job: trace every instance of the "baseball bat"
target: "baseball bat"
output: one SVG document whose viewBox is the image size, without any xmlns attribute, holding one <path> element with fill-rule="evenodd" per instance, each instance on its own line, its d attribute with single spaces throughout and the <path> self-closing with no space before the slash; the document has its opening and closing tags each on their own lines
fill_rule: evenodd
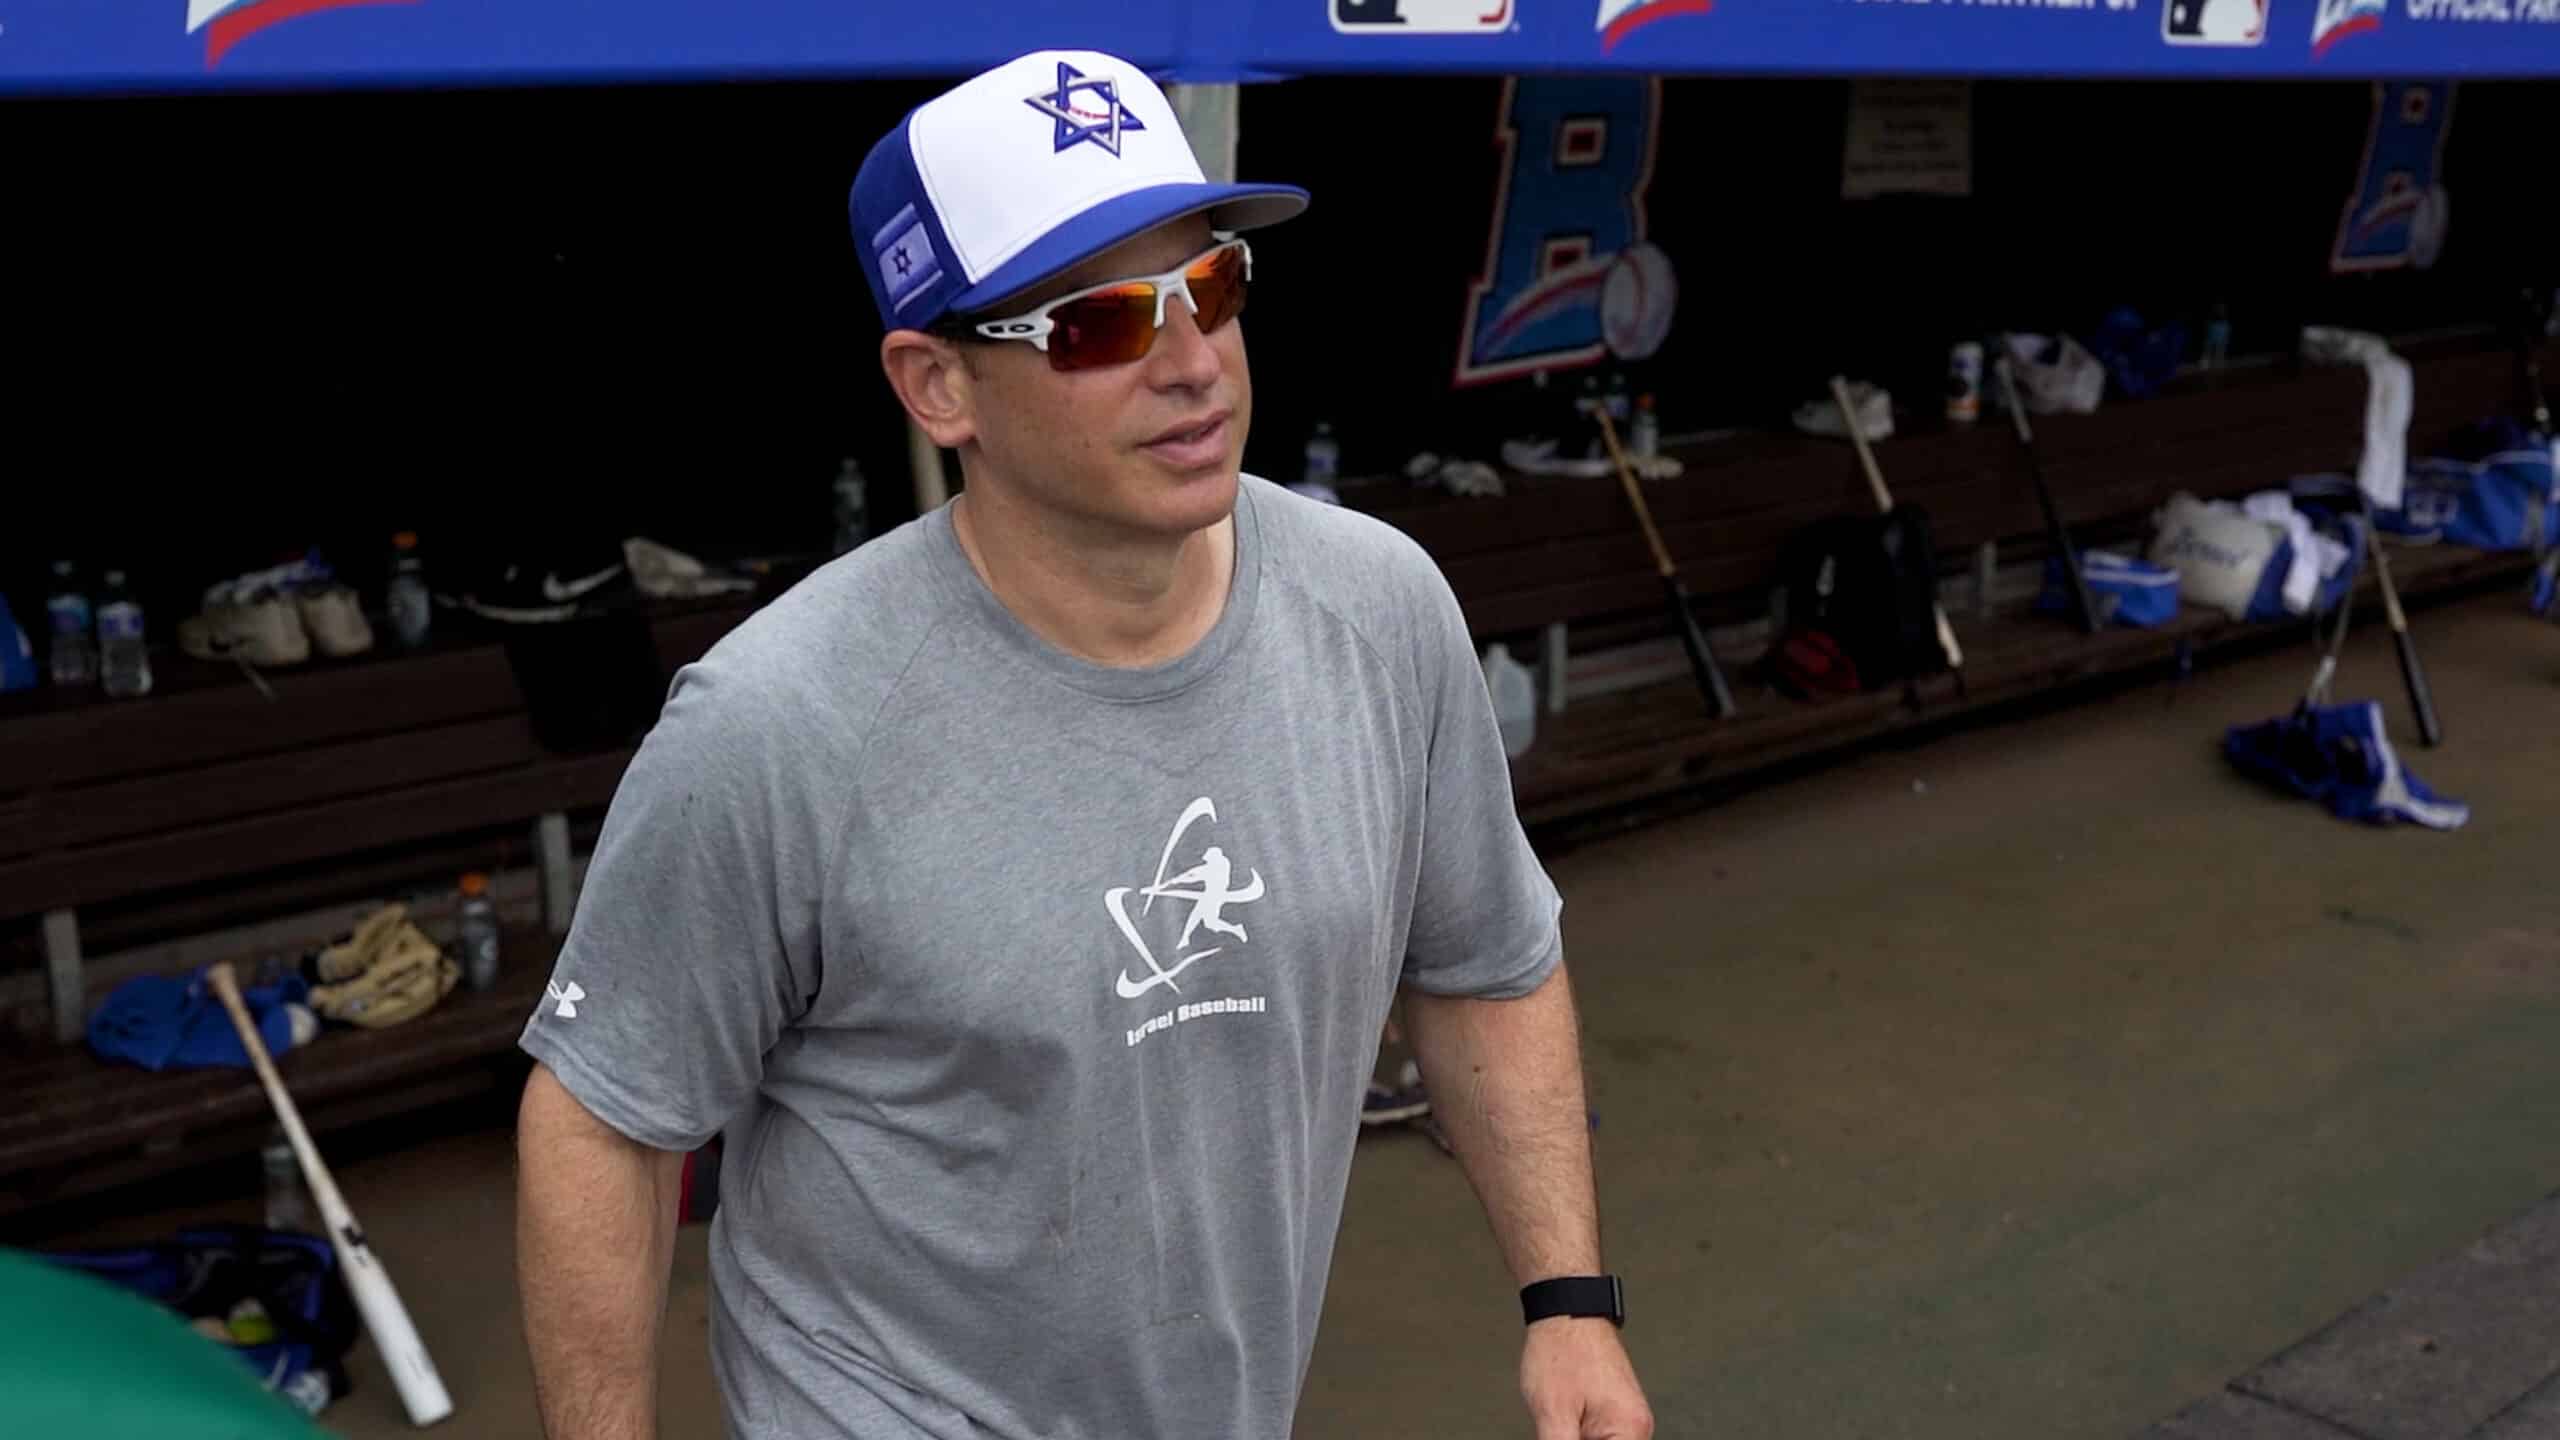
<svg viewBox="0 0 2560 1440">
<path fill-rule="evenodd" d="M 1848 393 L 1844 377 L 1834 375 L 1829 382 L 1831 392 L 1881 513 L 1889 515 L 1895 507 L 1879 467 L 1869 448 Z M 1937 636 L 1950 669 L 1960 671 L 1963 664 L 1962 654 L 1944 609 L 1933 597 L 1932 605 Z"/>
<path fill-rule="evenodd" d="M 242 998 L 232 967 L 226 962 L 212 966 L 207 979 L 229 1013 L 274 1112 L 296 1156 L 339 1261 L 341 1274 L 391 1377 L 412 1424 L 424 1428 L 450 1416 L 453 1404 L 410 1316 L 322 1160 L 276 1070 Z"/>
<path fill-rule="evenodd" d="M 2547 442 L 2555 439 L 2547 397 L 2542 383 L 2537 332 L 2545 322 L 2542 303 L 2528 288 L 2523 294 L 2517 322 L 2517 350 L 2518 380 L 2525 408 L 2535 428 Z"/>
<path fill-rule="evenodd" d="M 2532 426 L 2543 442 L 2553 448 L 2555 461 L 2560 463 L 2560 434 L 2555 434 L 2539 361 L 2539 333 L 2547 324 L 2546 311 L 2540 297 L 2530 287 L 2523 291 L 2516 326 L 2516 353 L 2518 385 Z M 2554 548 L 2539 561 L 2529 603 L 2537 615 L 2552 612 L 2555 594 L 2560 594 L 2560 548 Z"/>
<path fill-rule="evenodd" d="M 2043 473 L 2031 428 L 2008 360 L 2004 355 L 1994 365 L 2015 433 L 2028 460 L 2030 473 L 2042 513 L 2049 542 L 2059 554 L 2067 577 L 2071 598 L 2085 634 L 2096 635 L 2103 625 L 2087 583 L 2079 553 L 2062 520 L 2058 505 Z"/>
<path fill-rule="evenodd" d="M 2363 497 L 2369 550 L 2384 606 L 2386 621 L 2392 633 L 2411 706 L 2425 746 L 2434 747 L 2441 743 L 2442 731 L 2430 689 L 2392 579 L 2384 545 L 2373 528 L 2371 499 Z"/>
<path fill-rule="evenodd" d="M 1651 550 L 1665 591 L 1667 605 L 1700 691 L 1719 718 L 1731 718 L 1739 709 L 1691 608 L 1691 600 L 1651 516 L 1633 469 L 1620 445 L 1607 410 L 1595 407 L 1593 413 L 1599 424 L 1604 442 Z"/>
<path fill-rule="evenodd" d="M 2296 712 L 2298 717 L 2316 705 L 2329 704 L 2330 691 L 2353 611 L 2354 588 L 2351 584 L 2347 592 L 2340 597 L 2336 614 L 2329 628 L 2329 637 L 2316 666 L 2313 678 Z M 2371 535 L 2361 536 L 2364 546 L 2371 546 Z M 2314 630 L 2315 640 L 2319 633 L 2319 624 L 2315 621 Z M 2358 563 L 2363 559 L 2359 552 Z"/>
</svg>

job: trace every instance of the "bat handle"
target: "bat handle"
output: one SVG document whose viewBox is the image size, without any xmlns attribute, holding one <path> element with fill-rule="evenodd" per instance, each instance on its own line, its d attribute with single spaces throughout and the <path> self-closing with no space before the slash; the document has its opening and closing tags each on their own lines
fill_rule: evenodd
<svg viewBox="0 0 2560 1440">
<path fill-rule="evenodd" d="M 1694 616 L 1685 587 L 1676 576 L 1665 576 L 1664 584 L 1668 601 L 1676 616 L 1680 638 L 1695 677 L 1706 690 L 1719 718 L 1730 718 L 1738 712 L 1738 706 Z"/>
</svg>

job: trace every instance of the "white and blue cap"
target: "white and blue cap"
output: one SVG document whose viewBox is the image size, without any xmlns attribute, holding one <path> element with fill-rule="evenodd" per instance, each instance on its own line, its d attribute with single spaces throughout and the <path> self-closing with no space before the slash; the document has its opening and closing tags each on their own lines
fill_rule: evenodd
<svg viewBox="0 0 2560 1440">
<path fill-rule="evenodd" d="M 950 313 L 975 311 L 1042 282 L 1158 224 L 1204 211 L 1220 231 L 1241 231 L 1287 219 L 1304 209 L 1308 193 L 1294 186 L 1208 183 L 1163 91 L 1134 64 L 1094 51 L 1043 51 L 1020 57 L 974 77 L 911 111 L 866 157 L 851 191 L 851 225 L 883 323 L 889 329 L 923 329 Z"/>
</svg>

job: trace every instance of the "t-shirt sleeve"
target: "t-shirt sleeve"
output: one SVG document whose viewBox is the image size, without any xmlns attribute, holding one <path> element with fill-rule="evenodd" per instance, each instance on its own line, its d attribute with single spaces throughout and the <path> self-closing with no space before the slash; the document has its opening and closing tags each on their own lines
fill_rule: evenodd
<svg viewBox="0 0 2560 1440">
<path fill-rule="evenodd" d="M 1529 844 L 1516 812 L 1509 767 L 1492 704 L 1462 611 L 1437 567 L 1421 556 L 1415 666 L 1429 738 L 1421 861 L 1402 980 L 1426 993 L 1482 998 L 1514 998 L 1538 988 L 1561 960 L 1560 896 Z"/>
<path fill-rule="evenodd" d="M 791 707 L 774 685 L 758 683 L 714 654 L 679 672 L 659 720 L 637 751 L 612 800 L 554 973 L 519 1042 L 598 1118 L 634 1140 L 664 1149 L 689 1151 L 726 1127 L 761 1083 L 764 1058 L 789 1020 L 804 1011 L 820 979 L 821 909 L 830 831 L 793 752 Z"/>
</svg>

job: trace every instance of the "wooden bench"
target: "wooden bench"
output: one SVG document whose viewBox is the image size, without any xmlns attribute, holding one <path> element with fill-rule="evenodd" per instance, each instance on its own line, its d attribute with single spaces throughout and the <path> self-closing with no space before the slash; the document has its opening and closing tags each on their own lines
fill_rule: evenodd
<svg viewBox="0 0 2560 1440">
<path fill-rule="evenodd" d="M 1673 449 L 1687 473 L 1647 485 L 1648 503 L 1693 594 L 1744 713 L 1720 722 L 1707 713 L 1669 641 L 1655 640 L 1657 682 L 1542 713 L 1536 746 L 1514 765 L 1521 814 L 1534 826 L 1566 821 L 1692 785 L 1709 775 L 1729 776 L 2074 683 L 2154 667 L 2166 674 L 2181 653 L 2300 639 L 2292 626 L 2238 625 L 2192 608 L 2166 628 L 2082 636 L 2066 621 L 2025 616 L 2019 593 L 2032 594 L 2048 549 L 2027 465 L 2006 425 L 1989 416 L 1972 428 L 1918 428 L 1875 447 L 1896 499 L 1926 509 L 1949 581 L 1941 591 L 1966 656 L 1964 695 L 1946 680 L 1922 687 L 1926 708 L 1915 717 L 1898 691 L 1820 703 L 1789 702 L 1753 679 L 1785 537 L 1830 514 L 1871 513 L 1874 505 L 1848 445 L 1785 434 L 1747 434 Z M 2035 429 L 2045 472 L 2079 544 L 2141 544 L 2153 509 L 2180 489 L 2211 499 L 2282 485 L 2292 476 L 2351 468 L 2361 430 L 2366 385 L 2360 371 L 2282 366 L 2187 377 L 2143 402 L 2110 401 L 2093 415 L 2038 417 Z M 1667 633 L 1648 552 L 1616 480 L 1506 475 L 1503 498 L 1458 498 L 1389 480 L 1343 486 L 1344 500 L 1408 531 L 1441 563 L 1479 641 L 1506 640 L 1548 668 Z M 2426 455 L 2457 425 L 2506 408 L 2514 395 L 2510 354 L 2473 340 L 2406 347 L 2417 376 L 2411 454 Z M 2403 551 L 2394 568 L 2408 597 L 2522 574 L 2529 562 L 2517 557 Z M 1996 604 L 1978 604 L 1969 574 L 1987 545 L 1997 560 Z"/>
<path fill-rule="evenodd" d="M 590 832 L 633 753 L 627 741 L 576 754 L 545 749 L 500 640 L 463 634 L 413 655 L 388 651 L 264 673 L 269 699 L 235 667 L 155 655 L 155 693 L 125 701 L 44 691 L 0 698 L 0 920 L 42 916 L 42 962 L 0 970 L 0 1091 L 11 1098 L 0 1127 L 0 1205 L 70 1197 L 232 1146 L 253 1145 L 265 1107 L 245 1072 L 159 1073 L 96 1061 L 80 1042 L 87 1013 L 110 987 L 142 969 L 167 968 L 165 950 L 95 966 L 83 953 L 87 918 L 101 916 L 100 932 L 132 941 L 377 894 L 520 856 L 537 862 L 539 903 L 515 906 L 504 983 L 486 994 L 459 988 L 425 1018 L 381 1031 L 330 1030 L 283 1063 L 316 1123 L 435 1102 L 487 1062 L 506 1062 L 574 904 L 573 829 Z M 754 599 L 651 604 L 644 622 L 662 682 L 754 610 Z"/>
</svg>

